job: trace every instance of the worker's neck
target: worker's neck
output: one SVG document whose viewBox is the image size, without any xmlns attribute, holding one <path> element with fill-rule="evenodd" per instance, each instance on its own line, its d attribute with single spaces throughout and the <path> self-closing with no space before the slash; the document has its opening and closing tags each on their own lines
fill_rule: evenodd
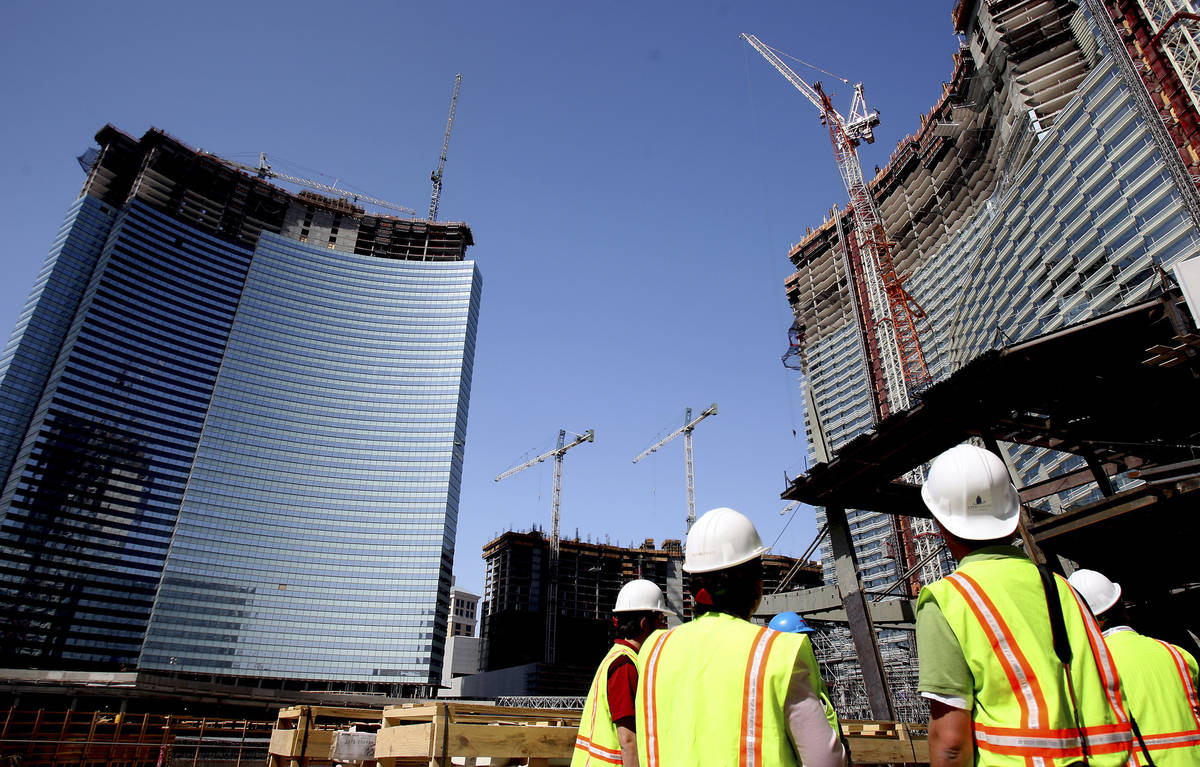
<svg viewBox="0 0 1200 767">
<path fill-rule="evenodd" d="M 633 637 L 624 638 L 620 641 L 627 643 L 636 651 L 640 651 L 642 645 L 651 632 L 649 632 Z"/>
</svg>

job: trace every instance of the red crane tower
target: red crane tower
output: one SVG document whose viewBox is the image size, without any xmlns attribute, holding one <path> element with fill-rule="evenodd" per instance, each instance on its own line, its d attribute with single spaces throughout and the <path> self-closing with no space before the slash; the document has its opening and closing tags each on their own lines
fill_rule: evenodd
<svg viewBox="0 0 1200 767">
<path fill-rule="evenodd" d="M 861 83 L 854 85 L 854 95 L 848 119 L 841 117 L 818 82 L 811 86 L 798 75 L 770 48 L 753 35 L 741 34 L 744 39 L 801 92 L 820 112 L 822 122 L 828 127 L 836 162 L 848 195 L 854 222 L 854 237 L 849 238 L 854 275 L 870 351 L 868 361 L 882 416 L 907 408 L 910 403 L 910 394 L 927 386 L 931 381 L 916 326 L 926 314 L 904 288 L 901 276 L 897 274 L 891 252 L 892 243 L 887 239 L 875 201 L 865 181 L 856 148 L 863 141 L 874 142 L 873 127 L 879 124 L 878 111 L 867 111 Z"/>
</svg>

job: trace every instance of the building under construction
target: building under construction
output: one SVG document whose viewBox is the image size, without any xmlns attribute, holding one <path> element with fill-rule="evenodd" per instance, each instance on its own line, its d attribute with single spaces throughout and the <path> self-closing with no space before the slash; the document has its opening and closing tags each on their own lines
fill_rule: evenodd
<svg viewBox="0 0 1200 767">
<path fill-rule="evenodd" d="M 795 318 L 785 363 L 802 371 L 810 458 L 828 464 L 846 444 L 920 400 L 921 392 L 988 352 L 1147 299 L 1169 285 L 1171 267 L 1193 256 L 1200 245 L 1200 169 L 1197 16 L 1174 0 L 959 0 L 951 19 L 963 42 L 939 100 L 895 150 L 848 208 L 834 210 L 788 254 L 796 269 L 785 284 Z M 859 580 L 868 593 L 892 589 L 910 597 L 918 584 L 944 575 L 951 563 L 928 521 L 849 508 L 832 525 L 850 529 Z M 1087 469 L 1093 459 L 1031 444 L 1000 444 L 1018 484 L 1028 486 Z M 1098 483 L 1083 483 L 1061 493 L 1046 492 L 1031 501 L 1053 514 L 1101 496 Z M 889 631 L 879 638 L 883 649 L 898 657 L 913 645 L 907 631 Z M 821 549 L 827 583 L 837 579 L 831 541 Z M 835 152 L 845 178 L 846 150 L 834 137 Z M 864 213 L 881 225 L 884 239 L 863 225 Z M 862 715 L 870 710 L 861 700 L 847 714 Z M 886 301 L 874 286 L 891 281 Z M 1113 477 L 1118 490 L 1127 478 Z"/>
<path fill-rule="evenodd" d="M 558 600 L 553 654 L 548 656 L 546 642 L 546 584 L 549 577 L 549 540 L 540 530 L 525 532 L 507 531 L 483 547 L 486 570 L 481 634 L 482 638 L 481 665 L 486 673 L 474 681 L 464 680 L 463 695 L 495 696 L 486 686 L 498 681 L 497 689 L 505 695 L 583 695 L 600 659 L 612 644 L 611 617 L 619 589 L 630 580 L 641 578 L 655 582 L 665 594 L 672 624 L 691 618 L 691 597 L 686 575 L 682 572 L 683 550 L 680 540 L 667 538 L 658 548 L 652 538 L 633 548 L 566 538 L 560 541 Z M 769 553 L 764 558 L 764 592 L 821 585 L 819 565 Z"/>
</svg>

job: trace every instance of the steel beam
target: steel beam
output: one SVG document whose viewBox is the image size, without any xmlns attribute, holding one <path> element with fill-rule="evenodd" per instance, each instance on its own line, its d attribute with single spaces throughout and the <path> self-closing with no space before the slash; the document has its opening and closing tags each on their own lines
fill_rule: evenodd
<svg viewBox="0 0 1200 767">
<path fill-rule="evenodd" d="M 870 609 L 859 576 L 856 558 L 844 507 L 827 506 L 826 513 L 838 587 L 862 671 L 863 680 L 874 719 L 892 721 L 896 718 L 870 613 Z"/>
</svg>

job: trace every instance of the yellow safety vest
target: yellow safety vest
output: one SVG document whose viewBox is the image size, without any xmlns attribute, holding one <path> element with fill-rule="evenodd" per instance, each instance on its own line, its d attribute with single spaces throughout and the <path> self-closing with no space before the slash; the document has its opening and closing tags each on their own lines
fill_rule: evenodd
<svg viewBox="0 0 1200 767">
<path fill-rule="evenodd" d="M 1180 767 L 1200 764 L 1200 702 L 1195 684 L 1197 669 L 1196 660 L 1184 650 L 1162 641 L 1141 635 L 1131 630 L 1122 630 L 1107 634 L 1106 640 L 1120 675 L 1130 711 L 1136 721 L 1144 743 L 1157 767 Z M 1136 765 L 1147 765 L 1141 745 L 1134 742 L 1133 754 Z"/>
<path fill-rule="evenodd" d="M 570 767 L 586 767 L 593 763 L 622 765 L 622 755 L 616 727 L 612 720 L 607 695 L 609 672 L 612 663 L 621 657 L 626 657 L 636 664 L 638 655 L 631 648 L 621 644 L 614 644 L 601 663 L 593 680 L 582 714 Z"/>
<path fill-rule="evenodd" d="M 1083 761 L 1084 753 L 1063 666 L 1054 652 L 1047 602 L 1039 572 L 1032 562 L 1020 556 L 967 562 L 951 575 L 922 589 L 918 605 L 934 598 L 958 640 L 971 673 L 974 687 L 973 724 L 977 766 L 998 767 L 1036 764 L 1057 767 Z M 1065 580 L 1055 577 L 1072 655 L 1070 670 L 1090 767 L 1114 767 L 1125 764 L 1130 757 L 1132 734 L 1117 671 L 1095 620 Z"/>
<path fill-rule="evenodd" d="M 650 635 L 639 652 L 639 687 L 636 701 L 638 750 L 641 767 L 712 764 L 725 766 L 754 767 L 799 765 L 784 716 L 784 705 L 795 662 L 800 658 L 809 666 L 815 688 L 819 679 L 810 643 L 802 635 L 771 630 L 724 613 L 707 613 L 686 624 Z"/>
</svg>

